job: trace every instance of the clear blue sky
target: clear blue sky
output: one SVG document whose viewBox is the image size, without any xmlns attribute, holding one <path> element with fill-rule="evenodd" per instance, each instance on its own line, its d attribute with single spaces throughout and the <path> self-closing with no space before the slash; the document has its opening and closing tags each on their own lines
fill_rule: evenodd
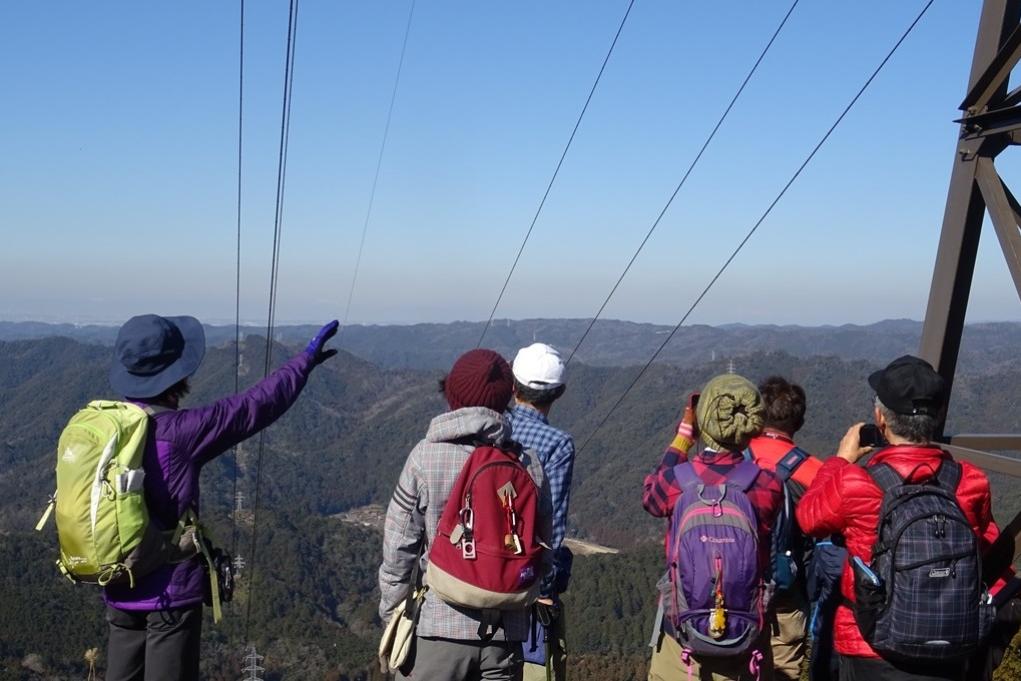
<svg viewBox="0 0 1021 681">
<path fill-rule="evenodd" d="M 114 322 L 147 310 L 221 321 L 233 319 L 234 289 L 238 4 L 226 2 L 7 2 L 0 9 L 0 81 L 2 92 L 0 318 Z M 360 323 L 485 319 L 625 8 L 626 0 L 579 2 L 418 2 L 351 319 Z M 940 0 L 690 321 L 819 324 L 923 316 L 954 147 L 956 107 L 964 93 L 981 1 Z M 790 2 L 689 2 L 638 0 L 497 317 L 591 316 Z M 804 0 L 609 308 L 607 317 L 674 323 L 921 7 L 922 0 L 835 2 Z M 342 315 L 409 7 L 406 1 L 352 2 L 301 0 L 277 321 L 312 321 Z M 265 319 L 287 7 L 284 1 L 248 1 L 243 232 L 243 318 L 257 322 Z M 1020 309 L 991 231 L 986 231 L 973 299 L 972 320 L 1016 319 Z"/>
</svg>

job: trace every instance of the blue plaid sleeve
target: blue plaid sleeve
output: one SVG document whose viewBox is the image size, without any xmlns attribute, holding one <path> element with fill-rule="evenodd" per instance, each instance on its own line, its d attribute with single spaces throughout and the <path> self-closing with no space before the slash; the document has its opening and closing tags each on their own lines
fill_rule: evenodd
<svg viewBox="0 0 1021 681">
<path fill-rule="evenodd" d="M 553 520 L 551 543 L 555 558 L 552 572 L 548 574 L 540 586 L 540 596 L 547 597 L 556 595 L 554 588 L 561 571 L 570 568 L 564 564 L 564 555 L 559 551 L 566 535 L 575 450 L 574 442 L 570 435 L 550 425 L 544 415 L 529 406 L 515 405 L 508 413 L 514 439 L 527 449 L 533 450 L 539 458 L 550 488 L 553 507 Z"/>
<path fill-rule="evenodd" d="M 553 507 L 553 530 L 551 540 L 551 547 L 556 558 L 553 571 L 541 585 L 541 596 L 553 596 L 553 587 L 559 573 L 565 566 L 561 565 L 562 555 L 558 550 L 562 545 L 566 532 L 575 451 L 573 439 L 565 436 L 556 446 L 543 468 L 550 485 Z"/>
</svg>

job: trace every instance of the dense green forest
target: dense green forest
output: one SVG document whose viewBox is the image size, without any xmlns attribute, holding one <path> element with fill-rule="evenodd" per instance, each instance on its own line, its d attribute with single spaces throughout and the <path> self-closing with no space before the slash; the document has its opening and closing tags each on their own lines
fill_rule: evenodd
<svg viewBox="0 0 1021 681">
<path fill-rule="evenodd" d="M 268 432 L 263 463 L 257 552 L 251 554 L 251 509 L 239 516 L 239 552 L 248 562 L 235 603 L 222 626 L 205 628 L 204 678 L 238 679 L 250 588 L 255 583 L 249 638 L 266 657 L 267 678 L 376 679 L 373 658 L 379 632 L 375 587 L 381 539 L 375 530 L 340 521 L 335 514 L 371 503 L 385 504 L 408 451 L 421 436 L 430 418 L 444 408 L 435 386 L 441 371 L 387 370 L 345 352 L 315 372 L 300 402 Z M 84 650 L 106 644 L 102 608 L 97 590 L 68 583 L 55 572 L 53 526 L 41 535 L 31 531 L 53 486 L 53 447 L 62 426 L 73 411 L 87 401 L 105 395 L 109 349 L 58 337 L 35 341 L 0 342 L 0 553 L 6 560 L 0 562 L 0 679 L 85 678 Z M 608 681 L 644 678 L 645 648 L 654 608 L 654 584 L 661 566 L 660 523 L 645 516 L 640 507 L 641 478 L 654 466 L 674 427 L 684 395 L 727 367 L 729 357 L 687 366 L 655 365 L 577 459 L 570 522 L 570 534 L 622 549 L 622 554 L 579 557 L 567 602 L 575 678 Z M 833 357 L 801 357 L 775 351 L 736 358 L 737 370 L 755 380 L 779 372 L 803 384 L 810 395 L 809 415 L 800 439 L 804 447 L 826 456 L 849 424 L 870 414 L 872 397 L 864 379 L 877 363 Z M 1021 428 L 1021 370 L 963 372 L 951 407 L 950 428 L 980 432 Z M 568 391 L 551 416 L 583 442 L 636 372 L 635 367 L 597 367 L 572 363 Z M 223 543 L 231 536 L 230 513 L 235 471 L 234 459 L 228 455 L 210 464 L 203 476 L 203 517 Z M 233 347 L 211 348 L 186 404 L 203 404 L 233 388 Z M 993 476 L 996 516 L 1007 521 L 1021 506 L 1021 490 L 1007 478 Z M 237 455 L 238 488 L 251 500 L 257 452 L 253 443 L 246 443 Z M 242 380 L 246 386 L 261 376 L 263 341 L 253 337 L 243 344 Z M 282 362 L 291 350 L 277 346 L 275 361 Z M 1015 650 L 1009 662 L 1021 666 Z"/>
</svg>

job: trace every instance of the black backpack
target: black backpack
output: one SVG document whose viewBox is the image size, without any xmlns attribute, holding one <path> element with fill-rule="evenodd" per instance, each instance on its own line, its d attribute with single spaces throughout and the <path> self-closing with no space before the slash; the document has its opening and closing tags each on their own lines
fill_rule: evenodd
<svg viewBox="0 0 1021 681">
<path fill-rule="evenodd" d="M 922 484 L 906 482 L 886 463 L 865 469 L 884 492 L 871 565 L 866 567 L 859 557 L 851 560 L 856 600 L 854 611 L 857 623 L 866 641 L 883 657 L 916 662 L 936 662 L 962 659 L 975 651 L 989 632 L 995 616 L 995 609 L 983 584 L 979 541 L 958 503 L 955 495 L 961 476 L 961 466 L 954 461 L 944 461 L 934 478 Z"/>
<path fill-rule="evenodd" d="M 797 469 L 809 458 L 809 454 L 795 446 L 776 463 L 775 474 L 782 484 L 784 497 L 783 505 L 774 524 L 771 540 L 771 550 L 770 565 L 771 577 L 777 592 L 791 591 L 798 582 L 798 578 L 805 566 L 805 538 L 797 524 L 794 514 L 794 500 L 791 488 L 791 478 Z M 750 446 L 746 449 L 746 458 L 755 462 L 756 458 Z"/>
</svg>

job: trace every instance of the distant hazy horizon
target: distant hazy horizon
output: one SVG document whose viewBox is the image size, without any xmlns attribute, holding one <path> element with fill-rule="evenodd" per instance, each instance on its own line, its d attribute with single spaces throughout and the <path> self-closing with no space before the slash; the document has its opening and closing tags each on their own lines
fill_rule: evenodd
<svg viewBox="0 0 1021 681">
<path fill-rule="evenodd" d="M 862 322 L 822 323 L 782 323 L 762 322 L 750 323 L 738 320 L 718 323 L 691 323 L 684 326 L 730 327 L 735 326 L 770 326 L 818 328 L 849 326 L 866 327 L 884 323 L 899 322 L 923 324 L 924 320 L 908 318 L 885 318 Z M 15 318 L 0 316 L 0 323 L 23 324 L 34 324 L 109 327 L 117 327 L 127 319 L 109 319 L 83 320 L 35 318 Z M 346 326 L 372 327 L 431 325 L 482 324 L 486 319 L 452 319 L 436 321 L 413 321 L 349 322 Z M 498 318 L 493 321 L 493 326 L 541 321 L 588 321 L 581 317 L 525 317 L 516 319 Z M 275 328 L 316 325 L 324 323 L 327 319 L 289 319 L 276 321 Z M 672 327 L 673 324 L 653 321 L 616 318 L 601 318 L 599 322 L 633 324 Z M 197 317 L 205 326 L 235 326 L 235 319 Z M 968 319 L 967 325 L 981 324 L 1021 323 L 1021 319 Z M 255 319 L 241 319 L 240 326 L 244 328 L 264 328 L 267 321 Z"/>
</svg>

